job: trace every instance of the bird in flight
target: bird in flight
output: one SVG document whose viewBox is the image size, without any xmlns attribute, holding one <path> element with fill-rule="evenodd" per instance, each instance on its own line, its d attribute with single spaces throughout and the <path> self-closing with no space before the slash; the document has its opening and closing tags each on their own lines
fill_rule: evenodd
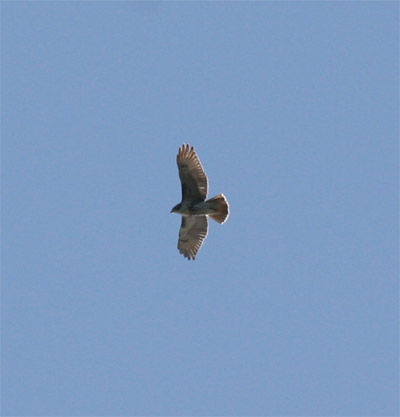
<svg viewBox="0 0 400 417">
<path fill-rule="evenodd" d="M 194 260 L 204 241 L 208 233 L 208 216 L 222 225 L 229 218 L 229 205 L 225 196 L 220 194 L 206 201 L 208 190 L 208 180 L 201 163 L 193 147 L 187 144 L 183 144 L 179 149 L 177 157 L 177 162 L 182 190 L 182 201 L 171 209 L 171 213 L 176 213 L 181 215 L 182 219 L 177 247 L 180 253 L 189 260 Z"/>
</svg>

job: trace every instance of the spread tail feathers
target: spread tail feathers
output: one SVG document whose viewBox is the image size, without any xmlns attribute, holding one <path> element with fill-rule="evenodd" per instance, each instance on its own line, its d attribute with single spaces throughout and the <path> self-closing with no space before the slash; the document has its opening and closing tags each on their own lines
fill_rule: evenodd
<svg viewBox="0 0 400 417">
<path fill-rule="evenodd" d="M 222 224 L 223 223 L 228 219 L 229 215 L 229 206 L 228 202 L 226 198 L 223 194 L 220 194 L 206 201 L 209 206 L 209 208 L 216 212 L 210 213 L 209 216 L 210 217 L 214 220 Z"/>
</svg>

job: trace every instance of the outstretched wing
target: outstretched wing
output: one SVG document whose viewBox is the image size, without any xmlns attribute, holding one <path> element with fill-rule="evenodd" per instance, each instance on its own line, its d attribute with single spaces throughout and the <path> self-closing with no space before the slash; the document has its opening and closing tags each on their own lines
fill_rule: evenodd
<svg viewBox="0 0 400 417">
<path fill-rule="evenodd" d="M 208 192 L 208 180 L 201 163 L 193 147 L 187 144 L 180 147 L 177 157 L 177 162 L 182 188 L 182 201 L 187 201 L 194 202 L 203 201 L 206 199 Z"/>
<path fill-rule="evenodd" d="M 190 260 L 190 258 L 194 260 L 204 241 L 207 236 L 208 230 L 208 221 L 206 216 L 182 216 L 182 220 L 181 227 L 179 232 L 178 249 L 180 253 Z"/>
</svg>

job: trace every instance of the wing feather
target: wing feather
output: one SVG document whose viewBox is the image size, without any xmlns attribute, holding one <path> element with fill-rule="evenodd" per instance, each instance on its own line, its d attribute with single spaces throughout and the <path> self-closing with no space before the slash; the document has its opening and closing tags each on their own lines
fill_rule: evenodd
<svg viewBox="0 0 400 417">
<path fill-rule="evenodd" d="M 206 216 L 182 216 L 182 220 L 181 227 L 179 232 L 178 249 L 180 253 L 190 260 L 190 258 L 194 260 L 204 241 L 207 236 L 208 230 L 208 221 Z"/>
<path fill-rule="evenodd" d="M 208 182 L 207 177 L 200 161 L 193 147 L 187 144 L 183 144 L 179 149 L 177 157 L 177 162 L 182 188 L 182 201 L 198 202 L 206 199 L 208 192 Z"/>
</svg>

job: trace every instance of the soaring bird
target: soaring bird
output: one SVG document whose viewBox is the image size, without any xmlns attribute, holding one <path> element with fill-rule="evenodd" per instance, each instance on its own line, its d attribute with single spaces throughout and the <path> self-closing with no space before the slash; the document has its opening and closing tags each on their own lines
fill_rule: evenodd
<svg viewBox="0 0 400 417">
<path fill-rule="evenodd" d="M 189 260 L 194 260 L 204 241 L 208 233 L 208 216 L 222 225 L 229 218 L 229 205 L 225 196 L 220 194 L 206 201 L 208 190 L 208 179 L 200 161 L 193 147 L 187 144 L 183 144 L 179 149 L 177 157 L 177 162 L 182 189 L 182 201 L 171 209 L 171 213 L 176 213 L 181 215 L 182 219 L 177 247 L 180 253 Z"/>
</svg>

